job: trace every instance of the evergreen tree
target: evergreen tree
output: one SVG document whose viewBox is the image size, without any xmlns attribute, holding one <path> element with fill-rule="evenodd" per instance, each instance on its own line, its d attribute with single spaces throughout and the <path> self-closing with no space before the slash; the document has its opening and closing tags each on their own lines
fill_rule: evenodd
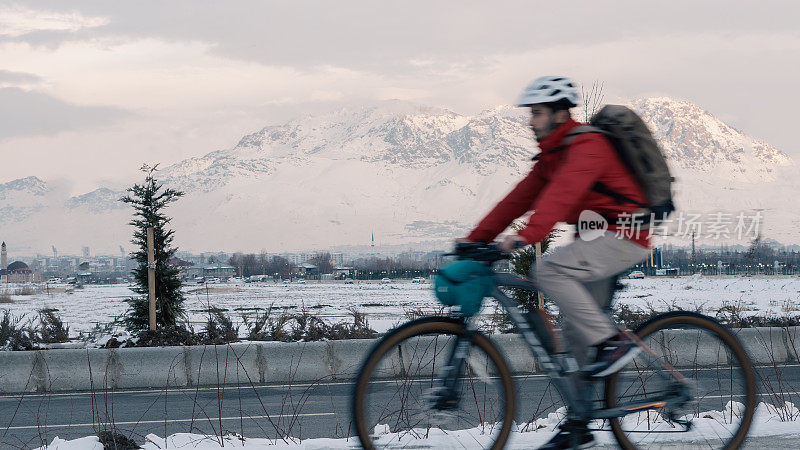
<svg viewBox="0 0 800 450">
<path fill-rule="evenodd" d="M 530 277 L 530 270 L 536 261 L 536 256 L 535 245 L 529 245 L 514 252 L 510 259 L 510 267 L 513 272 L 524 277 Z M 517 288 L 508 288 L 513 299 L 517 301 L 522 312 L 532 312 L 538 309 L 538 291 L 533 291 Z M 496 316 L 498 331 L 505 333 L 517 332 L 513 322 L 505 310 L 501 310 L 501 312 Z M 559 230 L 553 230 L 540 242 L 542 255 L 546 252 L 553 241 L 558 235 Z M 516 231 L 520 230 L 525 227 L 519 222 L 514 222 L 511 227 Z"/>
<path fill-rule="evenodd" d="M 512 271 L 524 277 L 530 277 L 530 269 L 536 261 L 535 245 L 530 245 L 515 251 L 510 260 Z M 512 288 L 513 297 L 522 306 L 525 311 L 532 311 L 538 308 L 538 291 L 532 291 L 516 288 Z M 544 254 L 558 234 L 558 230 L 552 230 L 540 243 L 541 249 L 541 253 Z M 515 231 L 520 231 L 523 227 L 519 222 L 512 225 Z"/>
<path fill-rule="evenodd" d="M 146 175 L 144 182 L 127 189 L 128 194 L 119 200 L 134 207 L 133 219 L 128 223 L 134 227 L 132 243 L 139 249 L 131 253 L 131 257 L 136 261 L 137 267 L 132 270 L 136 285 L 133 289 L 139 296 L 127 299 L 128 307 L 123 321 L 130 332 L 145 332 L 149 327 L 148 267 L 147 260 L 147 227 L 153 227 L 154 233 L 156 319 L 158 329 L 175 326 L 177 321 L 184 315 L 184 297 L 180 289 L 182 284 L 178 269 L 168 263 L 178 249 L 171 246 L 175 232 L 166 228 L 171 219 L 164 214 L 164 209 L 183 195 L 181 191 L 163 187 L 155 177 L 158 164 L 151 167 L 145 164 L 141 169 Z"/>
</svg>

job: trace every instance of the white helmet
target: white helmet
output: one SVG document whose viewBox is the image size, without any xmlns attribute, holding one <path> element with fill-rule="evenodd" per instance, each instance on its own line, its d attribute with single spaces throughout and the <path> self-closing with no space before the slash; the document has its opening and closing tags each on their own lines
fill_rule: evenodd
<svg viewBox="0 0 800 450">
<path fill-rule="evenodd" d="M 558 76 L 544 76 L 536 79 L 527 86 L 516 102 L 517 106 L 523 107 L 535 104 L 550 103 L 556 102 L 560 100 L 566 100 L 573 107 L 578 105 L 579 101 L 579 95 L 576 83 L 569 78 Z"/>
</svg>

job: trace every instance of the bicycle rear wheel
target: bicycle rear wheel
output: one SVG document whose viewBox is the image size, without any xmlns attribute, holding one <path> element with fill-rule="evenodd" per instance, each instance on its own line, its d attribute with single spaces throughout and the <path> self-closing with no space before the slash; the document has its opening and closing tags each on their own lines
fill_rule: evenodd
<svg viewBox="0 0 800 450">
<path fill-rule="evenodd" d="M 648 448 L 677 445 L 695 448 L 735 449 L 742 445 L 749 429 L 756 406 L 756 384 L 753 366 L 742 345 L 727 329 L 713 319 L 695 313 L 675 312 L 656 317 L 638 327 L 635 333 L 655 355 L 644 352 L 621 371 L 608 377 L 606 381 L 606 405 L 608 409 L 638 402 L 647 402 L 675 386 L 680 376 L 684 377 L 693 400 L 676 407 L 654 402 L 652 406 L 637 408 L 624 417 L 610 420 L 611 428 L 620 446 L 625 449 Z M 681 375 L 670 375 L 664 364 L 674 367 Z M 688 421 L 690 427 L 687 432 L 680 420 Z"/>
<path fill-rule="evenodd" d="M 475 332 L 471 340 L 465 366 L 458 384 L 459 402 L 447 410 L 437 409 L 434 404 L 440 385 L 441 368 L 448 363 L 456 337 L 464 331 L 464 322 L 444 317 L 429 317 L 410 322 L 394 330 L 377 343 L 363 364 L 355 383 L 352 410 L 356 432 L 364 449 L 385 448 L 502 448 L 507 440 L 513 422 L 515 403 L 514 387 L 510 371 L 502 355 L 486 336 Z"/>
</svg>

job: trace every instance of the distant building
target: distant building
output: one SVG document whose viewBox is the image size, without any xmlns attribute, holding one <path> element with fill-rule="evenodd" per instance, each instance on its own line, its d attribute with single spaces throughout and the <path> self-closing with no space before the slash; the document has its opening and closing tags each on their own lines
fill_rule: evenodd
<svg viewBox="0 0 800 450">
<path fill-rule="evenodd" d="M 41 281 L 41 273 L 32 271 L 28 265 L 21 261 L 15 261 L 10 264 L 7 263 L 7 247 L 5 242 L 0 243 L 0 282 L 9 283 L 13 283 L 36 282 Z"/>
<path fill-rule="evenodd" d="M 41 281 L 41 275 L 31 270 L 28 265 L 21 261 L 14 261 L 4 270 L 0 273 L 4 273 L 7 283 L 13 283 L 36 282 Z"/>
<path fill-rule="evenodd" d="M 355 274 L 355 270 L 353 267 L 335 266 L 333 272 L 333 279 L 343 279 L 347 277 L 353 278 Z"/>
<path fill-rule="evenodd" d="M 289 261 L 292 265 L 298 266 L 309 261 L 315 257 L 315 255 L 311 253 L 285 253 L 280 255 L 282 257 Z"/>
<path fill-rule="evenodd" d="M 196 265 L 192 262 L 184 260 L 178 257 L 173 257 L 168 261 L 171 266 L 176 267 L 179 271 L 180 276 L 185 279 L 189 277 L 188 273 L 188 269 Z"/>
<path fill-rule="evenodd" d="M 213 278 L 230 278 L 236 276 L 235 268 L 228 265 L 216 263 L 212 263 L 210 264 L 197 264 L 192 266 L 186 267 L 185 271 L 183 272 L 187 278 L 196 278 L 200 277 Z"/>
<path fill-rule="evenodd" d="M 343 253 L 335 252 L 337 253 L 331 253 L 331 262 L 336 266 L 340 266 L 344 265 L 344 257 Z"/>
<path fill-rule="evenodd" d="M 296 269 L 297 273 L 306 277 L 311 278 L 316 277 L 319 273 L 318 266 L 307 262 L 299 265 Z"/>
</svg>

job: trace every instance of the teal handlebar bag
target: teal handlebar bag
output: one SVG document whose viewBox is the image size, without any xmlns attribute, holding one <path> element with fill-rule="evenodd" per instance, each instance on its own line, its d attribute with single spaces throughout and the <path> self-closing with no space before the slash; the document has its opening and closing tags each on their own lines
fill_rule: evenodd
<svg viewBox="0 0 800 450">
<path fill-rule="evenodd" d="M 445 305 L 452 306 L 459 306 L 462 314 L 467 317 L 473 316 L 479 312 L 484 297 L 489 296 L 494 285 L 494 281 L 491 275 L 491 268 L 481 262 L 469 260 L 460 260 L 441 268 L 434 281 L 434 289 L 438 300 Z"/>
</svg>

